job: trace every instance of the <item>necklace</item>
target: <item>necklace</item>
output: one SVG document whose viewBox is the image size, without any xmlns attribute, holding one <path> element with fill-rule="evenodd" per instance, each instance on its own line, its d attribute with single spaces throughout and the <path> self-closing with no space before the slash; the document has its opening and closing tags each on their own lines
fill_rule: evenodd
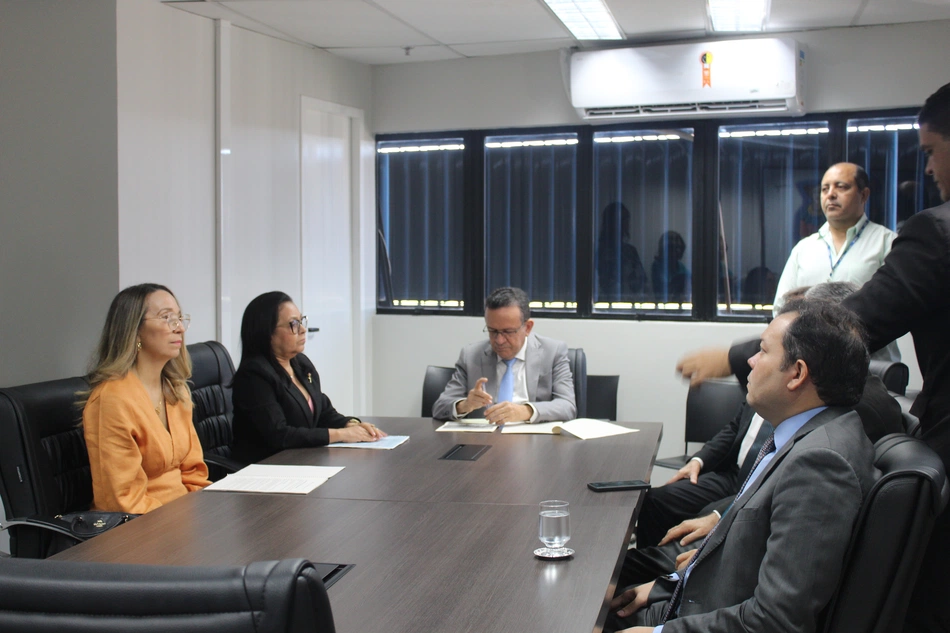
<svg viewBox="0 0 950 633">
<path fill-rule="evenodd" d="M 155 407 L 155 411 L 158 416 L 161 417 L 161 409 L 163 405 L 163 398 L 160 398 L 159 404 Z"/>
</svg>

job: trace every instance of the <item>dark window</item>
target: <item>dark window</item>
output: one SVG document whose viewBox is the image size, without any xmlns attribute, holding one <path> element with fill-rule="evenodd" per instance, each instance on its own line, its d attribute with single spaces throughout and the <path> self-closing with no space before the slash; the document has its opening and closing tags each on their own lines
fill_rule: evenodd
<svg viewBox="0 0 950 633">
<path fill-rule="evenodd" d="M 595 132 L 593 138 L 594 277 L 593 310 L 600 312 L 690 312 L 692 257 L 693 203 L 692 194 L 693 162 L 693 129 L 669 129 Z"/>
<path fill-rule="evenodd" d="M 905 220 L 918 211 L 940 204 L 939 193 L 931 178 L 925 177 L 924 170 L 926 159 L 920 151 L 915 116 L 862 119 L 848 119 L 847 126 L 848 161 L 863 166 L 868 173 L 871 191 L 867 209 L 868 217 L 873 221 L 896 231 Z"/>
<path fill-rule="evenodd" d="M 830 164 L 829 123 L 821 121 L 790 121 L 779 123 L 754 123 L 719 127 L 719 208 L 714 210 L 720 247 L 717 263 L 718 314 L 770 313 L 778 282 L 791 249 L 802 238 L 816 231 L 823 223 L 819 197 L 821 177 Z"/>
<path fill-rule="evenodd" d="M 377 285 L 378 305 L 387 307 L 459 309 L 463 308 L 463 259 L 460 252 L 464 241 L 464 203 L 463 196 L 464 174 L 464 147 L 461 137 L 405 141 L 385 141 L 377 143 L 377 185 L 378 207 L 377 255 L 378 266 Z"/>
<path fill-rule="evenodd" d="M 526 291 L 534 307 L 556 310 L 575 310 L 577 274 L 576 242 L 577 220 L 577 134 L 490 136 L 485 138 L 485 266 L 486 292 L 501 286 L 518 286 Z"/>
</svg>

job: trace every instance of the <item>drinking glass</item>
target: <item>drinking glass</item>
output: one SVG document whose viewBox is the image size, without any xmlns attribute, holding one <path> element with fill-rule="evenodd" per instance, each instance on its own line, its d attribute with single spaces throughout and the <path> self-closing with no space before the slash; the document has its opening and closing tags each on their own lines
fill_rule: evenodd
<svg viewBox="0 0 950 633">
<path fill-rule="evenodd" d="M 546 546 L 535 551 L 536 555 L 548 558 L 557 558 L 573 555 L 574 551 L 564 547 L 570 539 L 570 526 L 569 503 L 565 501 L 555 500 L 549 500 L 540 502 L 539 523 L 538 533 L 540 541 Z"/>
</svg>

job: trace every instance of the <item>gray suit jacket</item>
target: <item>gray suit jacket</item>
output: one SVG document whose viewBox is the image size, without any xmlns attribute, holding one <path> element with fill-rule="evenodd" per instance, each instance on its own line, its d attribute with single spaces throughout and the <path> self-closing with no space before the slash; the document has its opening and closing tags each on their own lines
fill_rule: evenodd
<svg viewBox="0 0 950 633">
<path fill-rule="evenodd" d="M 570 370 L 566 343 L 531 333 L 527 338 L 525 361 L 526 379 L 529 401 L 538 412 L 537 422 L 575 419 L 576 412 L 573 377 Z M 466 397 L 480 377 L 489 379 L 484 389 L 495 398 L 498 392 L 497 355 L 491 350 L 490 341 L 486 340 L 463 347 L 457 362 L 454 375 L 433 407 L 433 417 L 442 420 L 452 419 L 454 403 Z M 469 417 L 475 418 L 484 417 L 484 408 L 470 412 Z"/>
<path fill-rule="evenodd" d="M 728 631 L 812 632 L 816 629 L 816 620 L 836 588 L 856 517 L 874 479 L 873 448 L 856 413 L 840 408 L 828 408 L 804 425 L 772 460 L 759 477 L 725 515 L 695 565 L 684 588 L 679 617 L 666 623 L 665 633 L 685 631 L 723 632 Z"/>
</svg>

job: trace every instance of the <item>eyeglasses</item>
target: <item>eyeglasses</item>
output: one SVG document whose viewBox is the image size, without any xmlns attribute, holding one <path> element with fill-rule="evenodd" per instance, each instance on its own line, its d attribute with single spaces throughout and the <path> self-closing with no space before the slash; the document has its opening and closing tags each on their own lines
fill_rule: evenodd
<svg viewBox="0 0 950 633">
<path fill-rule="evenodd" d="M 488 333 L 489 338 L 492 339 L 500 336 L 506 339 L 509 339 L 517 334 L 520 330 L 524 328 L 525 322 L 522 322 L 521 326 L 515 329 L 510 329 L 498 330 L 485 326 L 482 331 Z"/>
<path fill-rule="evenodd" d="M 150 317 L 143 317 L 143 320 L 161 320 L 165 321 L 171 331 L 176 330 L 180 326 L 183 331 L 187 331 L 190 324 L 191 318 L 189 314 L 181 314 L 177 315 L 173 314 L 167 314 L 162 316 Z"/>
<path fill-rule="evenodd" d="M 290 328 L 293 333 L 298 335 L 307 331 L 308 319 L 306 314 L 299 319 L 295 319 L 291 320 L 288 324 Z"/>
</svg>

